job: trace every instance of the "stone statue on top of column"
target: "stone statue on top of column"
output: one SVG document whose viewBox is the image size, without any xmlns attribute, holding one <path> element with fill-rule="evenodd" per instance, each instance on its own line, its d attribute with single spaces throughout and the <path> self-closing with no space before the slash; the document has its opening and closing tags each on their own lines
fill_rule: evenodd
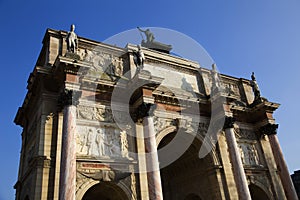
<svg viewBox="0 0 300 200">
<path fill-rule="evenodd" d="M 262 99 L 261 98 L 260 90 L 257 83 L 256 78 L 254 74 L 254 72 L 252 72 L 251 79 L 251 83 L 250 81 L 252 89 L 254 93 L 254 102 L 256 102 Z"/>
<path fill-rule="evenodd" d="M 133 54 L 134 52 L 134 62 L 136 66 L 136 70 L 135 75 L 139 73 L 142 69 L 143 70 L 145 58 L 145 56 L 141 48 L 141 45 L 137 45 L 138 49 L 138 51 L 134 51 Z"/>
<path fill-rule="evenodd" d="M 215 93 L 220 91 L 220 81 L 218 73 L 216 69 L 216 65 L 215 62 L 212 66 L 211 74 L 212 78 L 212 89 L 211 93 Z"/>
<path fill-rule="evenodd" d="M 75 26 L 76 25 L 72 24 L 70 30 L 67 35 L 66 39 L 67 45 L 67 51 L 71 53 L 75 53 L 75 55 L 78 47 L 78 41 L 76 33 L 74 32 L 75 30 Z"/>
</svg>

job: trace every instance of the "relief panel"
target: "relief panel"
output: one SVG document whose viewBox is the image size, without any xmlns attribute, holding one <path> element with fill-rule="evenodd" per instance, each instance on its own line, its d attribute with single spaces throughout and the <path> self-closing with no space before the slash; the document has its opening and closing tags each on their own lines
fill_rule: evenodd
<svg viewBox="0 0 300 200">
<path fill-rule="evenodd" d="M 76 148 L 77 155 L 91 157 L 98 157 L 110 159 L 111 158 L 129 158 L 128 153 L 128 144 L 127 135 L 126 131 L 122 131 L 114 127 L 107 126 L 101 127 L 82 126 L 78 126 L 77 129 L 76 144 Z"/>
</svg>

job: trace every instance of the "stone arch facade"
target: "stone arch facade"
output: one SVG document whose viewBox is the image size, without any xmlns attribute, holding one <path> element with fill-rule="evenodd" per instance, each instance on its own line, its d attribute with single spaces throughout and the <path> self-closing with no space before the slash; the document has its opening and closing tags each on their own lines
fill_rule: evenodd
<svg viewBox="0 0 300 200">
<path fill-rule="evenodd" d="M 250 197 L 247 181 L 251 175 L 256 181 L 250 184 L 258 185 L 271 199 L 295 199 L 296 195 L 286 167 L 276 134 L 277 126 L 272 115 L 279 105 L 264 98 L 255 96 L 252 91 L 253 81 L 227 75 L 216 76 L 216 71 L 203 68 L 196 62 L 142 47 L 145 58 L 145 67 L 137 66 L 135 53 L 139 48 L 135 45 L 129 44 L 124 48 L 109 45 L 84 38 L 78 38 L 78 54 L 71 54 L 66 51 L 65 37 L 68 32 L 48 29 L 44 38 L 43 47 L 35 67 L 28 80 L 28 92 L 22 105 L 19 109 L 14 122 L 23 128 L 21 157 L 18 180 L 15 186 L 17 200 L 23 200 L 26 194 L 31 199 L 55 199 L 71 194 L 71 196 L 77 195 L 76 199 L 81 199 L 90 188 L 103 181 L 108 184 L 117 180 L 110 177 L 112 171 L 110 164 L 114 163 L 127 171 L 133 169 L 137 172 L 144 172 L 151 167 L 163 166 L 159 162 L 159 154 L 155 154 L 153 158 L 146 158 L 145 152 L 150 152 L 169 143 L 177 129 L 187 130 L 185 136 L 192 138 L 194 143 L 180 161 L 175 165 L 171 166 L 165 174 L 169 177 L 180 176 L 186 180 L 183 195 L 178 199 L 183 199 L 192 192 L 204 199 L 237 199 L 244 190 Z M 159 179 L 159 173 L 131 173 L 131 178 L 118 177 L 116 187 L 131 199 L 147 199 L 158 193 L 162 196 L 161 183 L 153 181 Z M 128 101 L 130 110 L 119 107 L 114 113 L 110 103 L 112 95 L 116 88 L 122 89 L 133 88 L 135 81 L 145 84 L 136 89 Z M 217 117 L 226 115 L 224 127 L 226 134 L 221 134 L 217 137 L 206 138 L 211 119 L 213 108 L 212 103 L 223 98 L 227 99 L 215 108 Z M 203 194 L 189 189 L 198 185 L 191 182 L 195 175 L 206 178 L 205 182 L 212 182 Z M 112 116 L 127 121 L 127 111 L 136 123 L 129 125 L 125 122 L 122 131 Z M 200 146 L 212 145 L 207 156 L 203 159 L 198 157 Z M 158 135 L 144 140 L 133 135 L 142 136 L 150 132 Z M 257 158 L 270 158 L 261 163 L 256 161 L 255 147 L 260 147 Z M 222 88 L 216 88 L 213 84 L 218 80 L 222 82 Z M 201 112 L 197 112 L 191 105 L 199 106 Z M 245 162 L 244 153 L 248 153 L 249 162 Z M 139 157 L 129 155 L 138 152 Z M 83 177 L 78 176 L 77 172 L 83 173 Z M 177 185 L 174 189 L 184 189 Z M 108 64 L 108 70 L 103 66 Z M 68 177 L 66 171 L 72 175 Z M 123 83 L 118 85 L 118 80 Z M 129 94 L 124 89 L 124 94 Z M 262 177 L 268 182 L 263 182 Z"/>
</svg>

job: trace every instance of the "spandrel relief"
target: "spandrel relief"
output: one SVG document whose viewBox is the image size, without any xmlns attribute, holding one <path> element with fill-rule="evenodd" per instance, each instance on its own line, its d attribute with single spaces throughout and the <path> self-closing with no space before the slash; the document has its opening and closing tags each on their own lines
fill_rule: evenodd
<svg viewBox="0 0 300 200">
<path fill-rule="evenodd" d="M 77 129 L 76 144 L 77 142 L 77 154 L 81 156 L 93 157 L 110 158 L 129 158 L 128 153 L 128 146 L 127 135 L 126 131 L 121 131 L 113 127 L 91 127 L 79 126 Z"/>
<path fill-rule="evenodd" d="M 154 129 L 156 133 L 158 133 L 164 129 L 170 126 L 175 126 L 176 124 L 176 123 L 175 119 L 165 118 L 161 118 L 156 116 L 153 118 L 154 124 Z"/>
</svg>

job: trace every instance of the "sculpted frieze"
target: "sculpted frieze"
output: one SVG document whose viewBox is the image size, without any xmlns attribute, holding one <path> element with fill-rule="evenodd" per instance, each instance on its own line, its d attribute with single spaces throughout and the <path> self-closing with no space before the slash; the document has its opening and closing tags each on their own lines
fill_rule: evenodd
<svg viewBox="0 0 300 200">
<path fill-rule="evenodd" d="M 80 119 L 94 120 L 95 118 L 94 113 L 94 109 L 93 107 L 83 106 L 78 106 L 77 113 L 77 118 Z"/>
<path fill-rule="evenodd" d="M 255 144 L 247 143 L 240 143 L 239 146 L 240 154 L 242 161 L 242 162 L 244 165 L 253 166 L 258 166 L 260 165 L 260 161 L 259 158 L 258 153 L 255 147 Z"/>
<path fill-rule="evenodd" d="M 126 131 L 122 131 L 114 127 L 96 127 L 82 126 L 78 126 L 77 129 L 76 141 L 77 145 L 76 144 L 77 151 L 76 149 L 78 155 L 93 157 L 112 158 L 129 158 L 128 153 L 128 146 L 127 135 Z"/>
<path fill-rule="evenodd" d="M 89 71 L 87 75 L 92 76 L 98 76 L 102 78 L 108 78 L 113 81 L 118 77 L 122 76 L 123 74 L 123 68 L 124 64 L 122 58 L 115 55 L 106 53 L 104 52 L 93 50 L 83 49 L 79 49 L 79 54 L 81 58 L 81 60 L 91 63 L 92 67 Z M 107 75 L 109 76 L 104 76 Z"/>
<path fill-rule="evenodd" d="M 240 95 L 239 89 L 237 84 L 229 82 L 223 82 L 223 86 L 226 94 L 227 93 L 229 95 L 241 96 Z"/>
<path fill-rule="evenodd" d="M 113 118 L 111 109 L 106 107 L 95 107 L 83 106 L 79 105 L 77 111 L 77 118 L 80 119 L 91 120 L 109 122 L 113 122 Z"/>
<path fill-rule="evenodd" d="M 92 179 L 102 181 L 111 181 L 115 179 L 115 173 L 111 170 L 104 169 L 101 169 L 97 170 L 78 170 L 77 177 L 77 179 L 91 178 Z"/>
<path fill-rule="evenodd" d="M 155 116 L 153 117 L 154 129 L 156 133 L 158 133 L 164 129 L 170 126 L 176 125 L 176 123 L 175 119 L 166 118 L 162 118 Z"/>
<path fill-rule="evenodd" d="M 244 129 L 236 128 L 235 130 L 236 136 L 237 138 L 242 139 L 253 140 L 257 140 L 257 136 L 254 131 L 246 129 Z"/>
</svg>

